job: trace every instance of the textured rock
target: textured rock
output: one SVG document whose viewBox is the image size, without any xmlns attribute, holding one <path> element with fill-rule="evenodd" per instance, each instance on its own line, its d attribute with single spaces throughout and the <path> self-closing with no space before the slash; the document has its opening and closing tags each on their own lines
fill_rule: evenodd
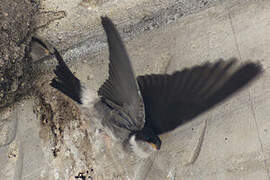
<svg viewBox="0 0 270 180">
<path fill-rule="evenodd" d="M 32 63 L 30 58 L 26 56 L 29 51 L 28 45 L 31 38 L 30 35 L 32 33 L 34 25 L 33 24 L 33 18 L 37 10 L 37 2 L 28 0 L 2 0 L 0 3 L 0 108 L 6 106 L 10 104 L 27 92 L 30 86 L 31 73 Z"/>
</svg>

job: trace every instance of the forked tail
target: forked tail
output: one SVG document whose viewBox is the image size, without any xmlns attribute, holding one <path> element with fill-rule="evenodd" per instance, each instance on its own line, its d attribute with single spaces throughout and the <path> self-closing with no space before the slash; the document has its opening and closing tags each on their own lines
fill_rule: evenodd
<svg viewBox="0 0 270 180">
<path fill-rule="evenodd" d="M 49 48 L 48 45 L 41 40 L 33 36 L 32 40 L 37 42 L 50 52 L 50 55 L 51 54 L 55 56 L 58 62 L 58 64 L 55 69 L 54 72 L 55 73 L 57 77 L 56 77 L 51 81 L 50 85 L 55 88 L 62 92 L 64 94 L 80 104 L 82 104 L 82 98 L 81 100 L 82 94 L 82 88 L 80 80 L 74 76 L 64 61 L 62 57 L 58 51 L 55 47 Z M 49 49 L 53 49 L 53 53 L 52 50 Z"/>
</svg>

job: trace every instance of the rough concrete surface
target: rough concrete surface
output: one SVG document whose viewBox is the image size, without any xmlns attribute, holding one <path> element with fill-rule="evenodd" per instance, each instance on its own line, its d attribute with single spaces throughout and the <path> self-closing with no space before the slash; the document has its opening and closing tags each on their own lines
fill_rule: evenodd
<svg viewBox="0 0 270 180">
<path fill-rule="evenodd" d="M 0 3 L 0 108 L 12 104 L 16 100 L 26 93 L 31 86 L 30 80 L 31 78 L 30 74 L 32 66 L 32 60 L 26 55 L 29 49 L 28 45 L 31 39 L 31 34 L 33 30 L 34 24 L 34 16 L 38 9 L 38 1 L 22 0 L 2 0 Z"/>
<path fill-rule="evenodd" d="M 84 0 L 86 1 L 76 0 L 71 1 L 65 0 L 61 1 L 47 0 L 41 2 L 41 8 L 37 20 L 38 34 L 42 37 L 48 40 L 65 51 L 69 48 L 69 52 L 67 52 L 66 57 L 69 60 L 84 56 L 89 56 L 103 48 L 106 44 L 106 40 L 101 26 L 100 25 L 100 16 L 106 15 L 113 19 L 117 25 L 122 36 L 122 37 L 127 38 L 133 37 L 137 34 L 154 29 L 167 24 L 171 23 L 184 16 L 194 13 L 212 6 L 218 3 L 218 0 L 162 0 L 164 1 L 156 0 L 120 0 Z M 97 2 L 96 5 L 92 2 Z"/>
<path fill-rule="evenodd" d="M 136 35 L 131 38 L 126 39 L 125 43 L 135 70 L 136 74 L 170 72 L 207 61 L 213 61 L 220 58 L 238 57 L 242 63 L 248 60 L 260 62 L 265 70 L 264 74 L 251 85 L 214 109 L 197 118 L 193 121 L 180 127 L 173 132 L 166 134 L 161 137 L 163 141 L 162 149 L 146 160 L 141 160 L 122 152 L 118 144 L 113 142 L 105 133 L 96 130 L 91 118 L 84 117 L 74 103 L 49 86 L 49 81 L 54 76 L 51 72 L 56 60 L 47 58 L 36 62 L 34 67 L 41 71 L 41 75 L 34 83 L 34 95 L 27 97 L 13 106 L 3 110 L 0 117 L 0 179 L 120 179 L 166 179 L 170 180 L 177 179 L 193 180 L 201 179 L 209 180 L 242 179 L 249 180 L 258 179 L 262 180 L 270 179 L 269 171 L 270 165 L 269 157 L 270 151 L 270 124 L 269 120 L 270 90 L 269 57 L 270 47 L 270 1 L 245 1 L 229 0 L 217 2 L 207 9 L 179 18 L 170 23 Z M 97 90 L 107 76 L 108 64 L 108 50 L 100 48 L 101 53 L 88 54 L 105 45 L 105 37 L 95 39 L 96 44 L 92 46 L 83 41 L 79 38 L 90 36 L 90 34 L 81 34 L 70 39 L 76 31 L 70 31 L 66 25 L 66 31 L 52 31 L 57 27 L 57 23 L 64 24 L 68 19 L 68 12 L 56 23 L 45 22 L 39 27 L 44 27 L 38 34 L 61 47 L 65 51 L 64 56 L 67 60 L 76 57 L 70 64 L 72 71 L 90 87 Z M 61 1 L 48 1 L 42 5 L 60 9 L 69 6 Z M 82 21 L 78 16 L 78 24 L 74 24 L 74 28 L 78 27 L 83 29 Z M 102 29 L 97 18 L 96 24 L 91 25 Z M 73 11 L 84 10 L 76 6 Z M 81 15 L 88 17 L 86 9 Z M 94 1 L 107 5 L 106 1 Z M 111 19 L 119 17 L 120 12 Z M 100 31 L 100 37 L 105 35 Z M 59 18 L 63 14 L 58 12 Z M 84 8 L 89 6 L 82 4 Z"/>
</svg>

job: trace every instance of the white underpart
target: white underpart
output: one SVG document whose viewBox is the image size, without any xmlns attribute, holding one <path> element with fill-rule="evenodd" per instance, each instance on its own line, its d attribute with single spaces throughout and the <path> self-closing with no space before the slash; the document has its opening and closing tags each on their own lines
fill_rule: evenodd
<svg viewBox="0 0 270 180">
<path fill-rule="evenodd" d="M 129 141 L 130 144 L 132 149 L 135 154 L 142 158 L 146 158 L 149 157 L 150 153 L 145 152 L 141 147 L 139 147 L 135 139 L 135 135 L 132 135 Z"/>
<path fill-rule="evenodd" d="M 82 86 L 82 98 L 81 96 L 82 106 L 84 107 L 91 108 L 95 103 L 98 99 L 98 97 L 97 93 L 89 88 L 88 88 L 84 86 Z"/>
</svg>

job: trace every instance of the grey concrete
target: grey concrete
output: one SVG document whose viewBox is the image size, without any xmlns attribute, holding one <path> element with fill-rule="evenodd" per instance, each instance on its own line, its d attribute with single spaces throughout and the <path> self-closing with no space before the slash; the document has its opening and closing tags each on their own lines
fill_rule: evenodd
<svg viewBox="0 0 270 180">
<path fill-rule="evenodd" d="M 113 19 L 117 25 L 121 34 L 125 39 L 136 36 L 138 34 L 172 23 L 185 16 L 202 10 L 215 5 L 219 3 L 219 0 L 153 0 L 126 0 L 122 1 L 112 0 L 73 0 L 72 2 L 68 0 L 58 1 L 49 0 L 45 1 L 41 1 L 41 8 L 40 13 L 37 17 L 37 32 L 40 36 L 56 45 L 63 51 L 69 50 L 65 55 L 66 59 L 71 60 L 77 59 L 83 56 L 90 56 L 99 51 L 106 46 L 106 40 L 104 36 L 103 30 L 100 24 L 100 16 L 106 15 Z"/>
<path fill-rule="evenodd" d="M 270 1 L 238 1 L 234 0 L 219 3 L 215 6 L 195 14 L 189 15 L 170 24 L 141 34 L 125 42 L 134 67 L 137 74 L 170 72 L 207 61 L 213 61 L 218 58 L 238 57 L 242 63 L 248 60 L 260 61 L 265 70 L 264 74 L 253 84 L 222 104 L 202 116 L 170 133 L 163 135 L 162 139 L 164 143 L 161 150 L 150 158 L 144 161 L 131 157 L 121 152 L 118 144 L 113 142 L 102 132 L 95 131 L 94 124 L 88 119 L 82 116 L 78 108 L 70 100 L 48 86 L 48 82 L 54 75 L 48 74 L 37 80 L 35 97 L 30 97 L 11 108 L 1 113 L 1 144 L 11 143 L 7 146 L 2 146 L 0 150 L 1 168 L 0 179 L 55 179 L 74 179 L 80 172 L 89 179 L 142 179 L 183 179 L 187 180 L 208 179 L 233 179 L 260 180 L 269 179 L 270 129 L 269 112 L 270 100 L 270 76 L 269 71 L 270 63 L 269 59 L 270 45 Z M 71 69 L 90 87 L 96 90 L 102 83 L 107 75 L 108 53 L 106 49 L 97 56 L 87 57 L 83 56 L 72 63 Z M 42 66 L 51 66 L 55 60 L 47 60 Z"/>
</svg>

